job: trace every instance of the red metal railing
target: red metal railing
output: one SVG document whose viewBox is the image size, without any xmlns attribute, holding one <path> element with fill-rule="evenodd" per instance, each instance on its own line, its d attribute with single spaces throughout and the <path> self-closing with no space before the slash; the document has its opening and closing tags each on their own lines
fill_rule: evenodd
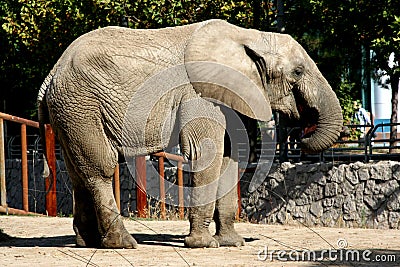
<svg viewBox="0 0 400 267">
<path fill-rule="evenodd" d="M 26 126 L 39 128 L 39 123 L 0 112 L 0 212 L 14 214 L 34 214 L 29 212 L 28 197 L 28 172 L 27 143 Z M 20 210 L 7 207 L 6 196 L 5 159 L 4 120 L 15 122 L 21 124 L 21 159 L 22 169 L 21 173 L 22 181 L 22 196 L 23 210 Z M 184 219 L 184 201 L 183 178 L 183 163 L 187 161 L 181 156 L 164 152 L 159 152 L 151 155 L 158 157 L 160 197 L 160 215 L 161 219 L 166 219 L 166 202 L 164 176 L 164 159 L 166 158 L 177 162 L 178 198 L 179 219 Z M 57 216 L 56 179 L 55 135 L 50 125 L 46 124 L 45 127 L 46 156 L 50 170 L 50 174 L 45 183 L 46 189 L 46 207 L 47 215 L 52 216 Z M 146 174 L 146 161 L 144 156 L 139 156 L 135 158 L 136 166 L 136 198 L 138 217 L 148 217 L 147 211 Z M 119 165 L 117 164 L 114 174 L 114 195 L 119 211 L 120 209 L 120 186 Z M 239 207 L 238 214 L 240 213 L 240 188 L 238 184 Z"/>
<path fill-rule="evenodd" d="M 6 212 L 11 211 L 15 214 L 25 214 L 29 213 L 28 190 L 28 170 L 27 147 L 27 142 L 26 127 L 28 126 L 36 128 L 39 128 L 39 123 L 34 121 L 14 116 L 0 112 L 0 205 L 2 211 L 6 210 Z M 6 196 L 5 162 L 4 124 L 4 120 L 10 121 L 21 124 L 21 163 L 22 167 L 21 169 L 22 191 L 22 204 L 23 210 L 13 209 L 7 207 Z M 50 173 L 46 180 L 46 192 L 48 192 L 46 196 L 46 210 L 48 215 L 53 216 L 57 215 L 56 184 L 56 173 L 55 150 L 55 137 L 50 125 L 45 125 L 46 141 L 46 151 Z"/>
<path fill-rule="evenodd" d="M 170 160 L 176 161 L 178 162 L 177 167 L 178 192 L 178 198 L 179 218 L 182 219 L 184 218 L 184 202 L 183 179 L 183 163 L 187 161 L 181 156 L 172 154 L 164 152 L 159 152 L 152 155 L 158 157 L 158 161 L 160 180 L 160 191 L 161 213 L 161 218 L 164 219 L 166 218 L 166 211 L 165 202 L 166 196 L 165 196 L 164 173 L 164 159 L 166 158 Z"/>
</svg>

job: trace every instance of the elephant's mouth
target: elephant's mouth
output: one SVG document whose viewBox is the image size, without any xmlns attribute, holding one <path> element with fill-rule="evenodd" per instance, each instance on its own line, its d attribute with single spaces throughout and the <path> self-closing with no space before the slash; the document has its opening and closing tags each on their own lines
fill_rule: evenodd
<svg viewBox="0 0 400 267">
<path fill-rule="evenodd" d="M 302 131 L 300 138 L 303 139 L 311 137 L 313 135 L 317 128 L 319 115 L 318 111 L 314 108 L 308 107 L 302 104 L 297 104 L 297 108 L 300 115 L 300 119 L 299 123 Z"/>
<path fill-rule="evenodd" d="M 341 110 L 340 106 L 337 100 L 332 100 L 334 93 L 329 94 L 322 94 L 322 100 L 315 103 L 305 100 L 303 95 L 299 94 L 295 94 L 294 96 L 296 103 L 296 107 L 300 118 L 299 125 L 301 128 L 301 147 L 303 151 L 306 151 L 311 153 L 320 152 L 330 147 L 338 138 L 343 122 Z"/>
</svg>

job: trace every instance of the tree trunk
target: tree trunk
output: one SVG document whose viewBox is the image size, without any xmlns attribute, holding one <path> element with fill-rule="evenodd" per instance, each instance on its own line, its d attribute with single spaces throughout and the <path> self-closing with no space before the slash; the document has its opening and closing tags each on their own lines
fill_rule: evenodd
<svg viewBox="0 0 400 267">
<path fill-rule="evenodd" d="M 284 13 L 284 4 L 283 0 L 277 0 L 277 32 L 279 33 L 283 33 L 285 30 Z"/>
<path fill-rule="evenodd" d="M 398 122 L 398 98 L 399 82 L 400 76 L 399 74 L 395 74 L 390 77 L 391 83 L 392 94 L 392 98 L 391 102 L 392 106 L 391 123 L 393 124 Z M 394 140 L 397 139 L 397 127 L 396 125 L 392 125 L 390 129 L 390 137 L 391 141 L 390 142 L 390 146 L 392 147 L 397 145 L 397 142 Z M 390 153 L 396 153 L 396 149 L 390 147 L 389 152 Z"/>
<path fill-rule="evenodd" d="M 256 29 L 261 30 L 260 16 L 261 12 L 261 4 L 260 0 L 253 0 L 253 28 Z"/>
</svg>

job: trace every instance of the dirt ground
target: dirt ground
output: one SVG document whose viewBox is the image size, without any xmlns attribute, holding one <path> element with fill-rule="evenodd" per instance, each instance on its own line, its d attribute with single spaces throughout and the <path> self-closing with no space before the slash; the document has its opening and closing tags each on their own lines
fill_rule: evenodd
<svg viewBox="0 0 400 267">
<path fill-rule="evenodd" d="M 126 219 L 124 222 L 127 228 L 139 242 L 139 248 L 134 250 L 124 249 L 96 249 L 76 248 L 74 244 L 74 235 L 71 218 L 36 217 L 30 216 L 21 217 L 2 215 L 0 221 L 0 266 L 400 266 L 400 230 L 394 230 L 323 228 L 310 228 L 299 226 L 261 225 L 246 223 L 236 223 L 236 229 L 246 240 L 246 246 L 237 248 L 223 247 L 212 249 L 193 249 L 185 248 L 183 244 L 184 236 L 188 234 L 190 224 L 186 221 L 151 221 Z"/>
</svg>

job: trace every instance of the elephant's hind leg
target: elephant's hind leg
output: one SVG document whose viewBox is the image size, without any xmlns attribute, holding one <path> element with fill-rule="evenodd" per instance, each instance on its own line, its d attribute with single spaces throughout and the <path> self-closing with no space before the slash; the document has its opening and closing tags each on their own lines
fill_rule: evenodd
<svg viewBox="0 0 400 267">
<path fill-rule="evenodd" d="M 234 228 L 235 214 L 237 210 L 237 185 L 238 163 L 229 157 L 224 157 L 221 172 L 221 176 L 219 180 L 218 191 L 218 198 L 216 202 L 216 207 L 214 215 L 214 220 L 216 224 L 216 233 L 214 237 L 219 243 L 222 246 L 241 246 L 245 243 L 243 238 L 236 232 Z"/>
<path fill-rule="evenodd" d="M 98 230 L 97 218 L 92 199 L 91 195 L 89 191 L 85 186 L 84 183 L 77 172 L 76 172 L 67 155 L 65 155 L 64 158 L 67 169 L 72 182 L 73 188 L 73 194 L 74 202 L 73 213 L 74 217 L 73 222 L 73 228 L 75 232 L 76 236 L 76 242 L 77 246 L 82 247 L 101 247 L 101 236 Z"/>
<path fill-rule="evenodd" d="M 75 179 L 74 188 L 75 206 L 74 223 L 74 227 L 77 234 L 77 244 L 86 246 L 93 245 L 97 247 L 110 248 L 136 248 L 137 244 L 135 240 L 129 233 L 124 226 L 121 216 L 117 208 L 113 195 L 112 178 L 117 161 L 117 154 L 116 149 L 112 147 L 109 141 L 99 125 L 92 125 L 97 121 L 94 120 L 90 121 L 85 121 L 85 126 L 78 126 L 64 133 L 66 136 L 66 140 L 73 140 L 68 143 L 64 142 L 63 147 L 69 159 L 69 165 L 73 175 L 79 176 L 80 179 Z M 95 217 L 96 223 L 93 222 Z"/>
<path fill-rule="evenodd" d="M 98 226 L 101 237 L 100 241 L 103 248 L 137 248 L 137 243 L 133 237 L 129 233 L 126 229 L 123 224 L 122 218 L 118 210 L 113 196 L 112 181 L 111 176 L 100 176 L 96 177 L 91 177 L 88 183 L 91 189 L 98 222 Z"/>
</svg>

